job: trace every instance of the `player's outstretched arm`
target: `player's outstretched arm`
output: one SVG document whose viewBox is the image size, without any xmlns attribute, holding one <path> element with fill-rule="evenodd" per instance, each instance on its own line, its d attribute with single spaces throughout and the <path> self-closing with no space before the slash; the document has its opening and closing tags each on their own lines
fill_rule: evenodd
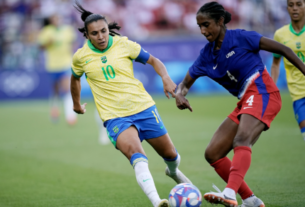
<svg viewBox="0 0 305 207">
<path fill-rule="evenodd" d="M 80 97 L 81 87 L 80 78 L 77 78 L 72 75 L 71 76 L 71 83 L 70 88 L 73 101 L 73 109 L 76 113 L 80 114 L 84 114 L 86 111 L 85 107 L 87 103 L 84 103 L 82 106 L 80 102 Z"/>
<path fill-rule="evenodd" d="M 191 112 L 193 111 L 191 106 L 190 105 L 188 101 L 185 97 L 186 96 L 188 92 L 190 87 L 192 86 L 195 81 L 189 74 L 189 72 L 188 71 L 184 79 L 178 86 L 176 93 L 176 104 L 178 108 L 182 110 L 188 108 Z"/>
<path fill-rule="evenodd" d="M 147 63 L 153 66 L 154 69 L 161 78 L 162 78 L 164 91 L 165 94 L 168 99 L 170 98 L 168 94 L 169 93 L 173 96 L 171 97 L 175 97 L 175 90 L 177 86 L 171 79 L 168 74 L 165 66 L 159 59 L 154 57 L 155 56 L 150 55 L 149 59 L 148 59 Z"/>
<path fill-rule="evenodd" d="M 296 67 L 305 75 L 305 66 L 298 56 L 292 51 L 292 49 L 278 42 L 268 38 L 264 37 L 263 36 L 260 40 L 260 49 L 264 50 L 284 56 L 288 61 L 289 61 Z"/>
<path fill-rule="evenodd" d="M 279 58 L 273 57 L 273 62 L 271 68 L 271 76 L 274 82 L 274 83 L 278 83 L 277 82 L 279 75 L 280 71 L 279 68 L 280 70 L 280 65 L 281 57 Z"/>
</svg>

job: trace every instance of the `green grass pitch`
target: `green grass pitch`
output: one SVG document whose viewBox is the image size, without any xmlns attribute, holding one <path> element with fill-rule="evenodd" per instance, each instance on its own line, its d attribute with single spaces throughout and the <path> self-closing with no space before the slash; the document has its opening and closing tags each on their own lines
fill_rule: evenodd
<svg viewBox="0 0 305 207">
<path fill-rule="evenodd" d="M 136 182 L 134 172 L 127 159 L 111 145 L 103 146 L 98 144 L 98 132 L 94 117 L 94 103 L 89 99 L 86 115 L 78 115 L 78 123 L 70 128 L 63 120 L 62 113 L 60 123 L 52 124 L 49 119 L 48 101 L 34 101 L 14 103 L 10 102 L 1 102 L 0 107 L 0 207 L 102 207 L 106 206 L 117 207 L 149 207 L 151 204 Z M 282 93 L 283 106 L 281 111 L 272 124 L 270 130 L 263 133 L 253 149 L 251 166 L 245 179 L 256 195 L 262 199 L 268 207 L 298 207 L 305 206 L 305 143 L 302 138 L 293 115 L 292 102 L 288 94 Z M 204 159 L 204 151 L 214 132 L 227 115 L 234 109 L 237 99 L 230 96 L 190 96 L 189 100 L 193 108 L 193 113 L 186 110 L 181 111 L 176 108 L 174 100 L 157 96 L 155 100 L 160 114 L 171 137 L 182 158 L 180 168 L 203 193 L 212 190 L 212 183 L 216 184 L 221 189 L 225 188 L 225 184 Z M 149 159 L 149 166 L 161 198 L 167 198 L 170 191 L 176 184 L 164 174 L 165 164 L 162 160 L 147 143 L 143 141 L 143 145 Z M 202 206 L 213 206 L 203 201 Z M 232 153 L 228 156 L 232 158 Z"/>
</svg>

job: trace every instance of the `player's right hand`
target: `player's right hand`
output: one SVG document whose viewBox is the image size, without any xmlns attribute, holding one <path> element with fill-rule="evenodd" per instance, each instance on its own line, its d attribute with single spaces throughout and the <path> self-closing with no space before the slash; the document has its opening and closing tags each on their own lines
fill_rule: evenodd
<svg viewBox="0 0 305 207">
<path fill-rule="evenodd" d="M 74 106 L 73 109 L 77 114 L 84 114 L 86 112 L 86 108 L 85 108 L 87 104 L 87 103 L 82 104 L 84 105 Z"/>
<path fill-rule="evenodd" d="M 183 95 L 179 93 L 180 94 L 176 94 L 176 106 L 181 110 L 183 110 L 188 108 L 191 112 L 193 111 L 191 106 L 190 105 L 188 101 Z"/>
</svg>

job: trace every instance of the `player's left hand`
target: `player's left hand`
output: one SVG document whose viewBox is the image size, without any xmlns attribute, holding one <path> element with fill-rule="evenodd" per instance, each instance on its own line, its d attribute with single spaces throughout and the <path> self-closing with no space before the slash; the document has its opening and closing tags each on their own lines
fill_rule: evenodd
<svg viewBox="0 0 305 207">
<path fill-rule="evenodd" d="M 174 99 L 176 95 L 175 94 L 175 90 L 177 86 L 171 79 L 169 76 L 165 76 L 167 77 L 162 78 L 164 91 L 165 94 L 168 99 L 170 98 L 168 93 L 170 93 Z"/>
<path fill-rule="evenodd" d="M 84 104 L 77 106 L 74 105 L 73 111 L 74 110 L 77 114 L 84 114 L 86 112 L 86 108 L 85 108 L 87 104 L 88 103 L 84 103 Z"/>
</svg>

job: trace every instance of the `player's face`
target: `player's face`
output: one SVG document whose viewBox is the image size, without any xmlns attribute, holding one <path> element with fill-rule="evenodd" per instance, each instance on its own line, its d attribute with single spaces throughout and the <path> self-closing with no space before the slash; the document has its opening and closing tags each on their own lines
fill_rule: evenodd
<svg viewBox="0 0 305 207">
<path fill-rule="evenodd" d="M 305 4 L 304 0 L 288 0 L 287 3 L 287 9 L 292 21 L 299 21 L 303 19 L 304 18 L 305 10 Z"/>
<path fill-rule="evenodd" d="M 61 21 L 60 17 L 57 15 L 53 15 L 50 19 L 51 24 L 52 24 L 57 27 L 60 25 L 60 21 Z"/>
<path fill-rule="evenodd" d="M 209 42 L 212 42 L 216 40 L 219 36 L 220 32 L 223 27 L 221 24 L 223 25 L 224 24 L 220 21 L 216 22 L 214 19 L 210 18 L 210 16 L 205 13 L 198 13 L 196 17 L 197 21 L 197 23 L 201 31 L 201 32 L 206 38 Z"/>
<path fill-rule="evenodd" d="M 94 46 L 96 48 L 100 50 L 103 50 L 107 48 L 108 44 L 109 36 L 109 32 L 108 25 L 105 21 L 101 19 L 102 20 L 95 21 L 87 25 L 87 30 L 88 32 L 87 37 L 91 42 Z"/>
</svg>

